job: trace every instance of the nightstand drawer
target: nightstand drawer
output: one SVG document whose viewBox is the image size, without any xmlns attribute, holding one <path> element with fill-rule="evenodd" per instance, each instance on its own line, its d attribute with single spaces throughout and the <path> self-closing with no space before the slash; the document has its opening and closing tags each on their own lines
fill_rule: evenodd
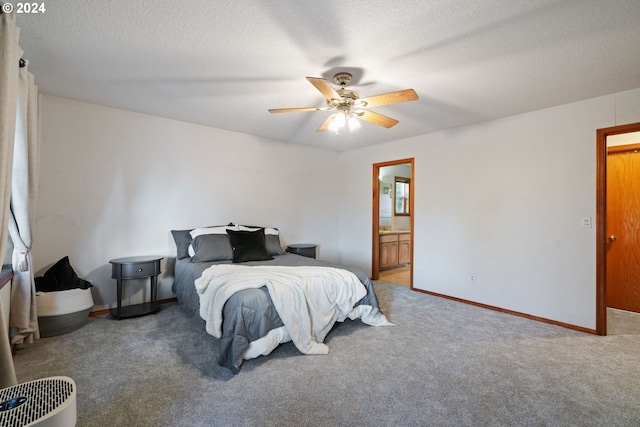
<svg viewBox="0 0 640 427">
<path fill-rule="evenodd" d="M 309 244 L 296 244 L 288 246 L 286 251 L 295 254 L 300 255 L 305 257 L 314 258 L 316 257 L 316 249 L 317 245 Z"/>
<path fill-rule="evenodd" d="M 121 277 L 135 278 L 140 277 L 145 277 L 157 274 L 160 272 L 156 270 L 156 266 L 160 264 L 153 262 L 141 264 L 123 264 L 121 267 Z"/>
<path fill-rule="evenodd" d="M 127 263 L 114 263 L 112 266 L 112 279 L 128 279 L 149 277 L 158 275 L 160 272 L 160 261 L 155 261 Z"/>
</svg>

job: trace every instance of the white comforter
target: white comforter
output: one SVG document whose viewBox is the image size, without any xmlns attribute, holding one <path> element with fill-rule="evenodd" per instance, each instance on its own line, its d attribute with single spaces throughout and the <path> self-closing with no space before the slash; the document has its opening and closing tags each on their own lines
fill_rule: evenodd
<svg viewBox="0 0 640 427">
<path fill-rule="evenodd" d="M 306 354 L 328 354 L 328 347 L 322 342 L 336 321 L 343 321 L 348 317 L 352 319 L 361 318 L 363 322 L 376 326 L 391 325 L 378 309 L 368 306 L 359 306 L 354 309 L 354 305 L 366 295 L 366 288 L 353 273 L 342 269 L 327 267 L 310 267 L 214 265 L 204 271 L 195 283 L 200 299 L 200 315 L 206 322 L 206 331 L 219 339 L 222 334 L 222 315 L 224 304 L 234 293 L 244 289 L 267 287 L 275 307 L 293 342 L 300 351 Z"/>
</svg>

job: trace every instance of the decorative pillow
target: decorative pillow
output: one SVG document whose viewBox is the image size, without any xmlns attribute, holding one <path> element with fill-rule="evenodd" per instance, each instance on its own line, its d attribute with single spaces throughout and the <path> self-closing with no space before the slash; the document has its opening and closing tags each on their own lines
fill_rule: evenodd
<svg viewBox="0 0 640 427">
<path fill-rule="evenodd" d="M 198 236 L 210 234 L 221 234 L 226 235 L 226 229 L 232 229 L 234 230 L 238 228 L 232 224 L 225 226 L 216 226 L 200 228 L 193 229 L 189 233 L 192 239 L 198 238 Z M 192 257 L 196 254 L 192 244 L 193 240 L 191 240 L 187 250 L 188 252 L 188 256 Z"/>
<path fill-rule="evenodd" d="M 282 247 L 279 237 L 279 231 L 277 228 L 267 227 L 262 227 L 242 225 L 237 225 L 239 230 L 248 231 L 255 231 L 263 228 L 265 232 L 266 242 L 266 247 L 269 254 L 273 256 L 278 255 L 284 255 L 285 252 Z"/>
<path fill-rule="evenodd" d="M 230 241 L 230 237 L 226 234 L 202 234 L 193 239 L 191 245 L 193 248 L 194 254 L 190 262 L 207 262 L 233 259 L 233 250 Z"/>
<path fill-rule="evenodd" d="M 181 259 L 189 257 L 188 248 L 192 241 L 192 238 L 190 234 L 190 230 L 171 230 L 171 232 L 175 242 L 177 250 L 177 258 Z"/>
<path fill-rule="evenodd" d="M 269 254 L 273 256 L 276 255 L 284 255 L 285 251 L 282 248 L 280 240 L 279 235 L 267 234 L 265 236 L 265 245 Z"/>
<path fill-rule="evenodd" d="M 252 261 L 272 260 L 273 258 L 267 250 L 266 246 L 264 229 L 259 229 L 255 231 L 249 231 L 245 230 L 239 231 L 231 230 L 227 230 L 233 249 L 233 263 L 238 263 Z"/>
<path fill-rule="evenodd" d="M 36 290 L 42 292 L 60 291 L 74 289 L 87 289 L 93 286 L 91 283 L 78 277 L 74 270 L 70 264 L 68 256 L 65 256 L 45 272 L 44 276 L 35 278 Z"/>
</svg>

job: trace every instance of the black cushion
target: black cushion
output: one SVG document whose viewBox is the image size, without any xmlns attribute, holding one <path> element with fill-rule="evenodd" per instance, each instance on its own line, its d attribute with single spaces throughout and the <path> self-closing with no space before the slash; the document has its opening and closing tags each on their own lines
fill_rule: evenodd
<svg viewBox="0 0 640 427">
<path fill-rule="evenodd" d="M 282 248 L 280 240 L 279 234 L 265 234 L 265 243 L 268 253 L 273 256 L 276 255 L 283 255 L 286 253 Z M 262 226 L 246 225 L 240 225 L 238 226 L 256 229 L 260 228 L 264 229 L 266 228 Z M 272 229 L 278 231 L 277 227 Z"/>
<path fill-rule="evenodd" d="M 46 272 L 43 277 L 39 277 L 35 278 L 36 291 L 46 292 L 67 290 L 74 289 L 87 289 L 93 285 L 91 283 L 78 277 L 70 264 L 68 256 L 65 256 L 50 268 Z"/>
<path fill-rule="evenodd" d="M 233 250 L 233 262 L 238 263 L 252 261 L 272 260 L 273 258 L 267 250 L 266 246 L 264 229 L 260 229 L 255 231 L 241 231 L 227 230 Z"/>
</svg>

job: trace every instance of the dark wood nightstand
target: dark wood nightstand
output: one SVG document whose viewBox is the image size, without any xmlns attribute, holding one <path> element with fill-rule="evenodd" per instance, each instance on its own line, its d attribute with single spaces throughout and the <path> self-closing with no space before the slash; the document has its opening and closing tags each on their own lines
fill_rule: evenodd
<svg viewBox="0 0 640 427">
<path fill-rule="evenodd" d="M 293 244 L 287 246 L 286 252 L 287 252 L 307 257 L 312 258 L 316 258 L 316 251 L 317 245 L 313 244 Z"/>
<path fill-rule="evenodd" d="M 160 262 L 164 257 L 146 256 L 129 257 L 114 259 L 109 262 L 112 264 L 112 278 L 117 280 L 117 308 L 111 310 L 110 314 L 117 319 L 137 317 L 158 312 L 160 308 L 157 298 L 157 278 L 160 273 Z M 151 301 L 149 302 L 122 307 L 122 292 L 123 280 L 145 278 L 149 277 L 151 282 Z"/>
</svg>

